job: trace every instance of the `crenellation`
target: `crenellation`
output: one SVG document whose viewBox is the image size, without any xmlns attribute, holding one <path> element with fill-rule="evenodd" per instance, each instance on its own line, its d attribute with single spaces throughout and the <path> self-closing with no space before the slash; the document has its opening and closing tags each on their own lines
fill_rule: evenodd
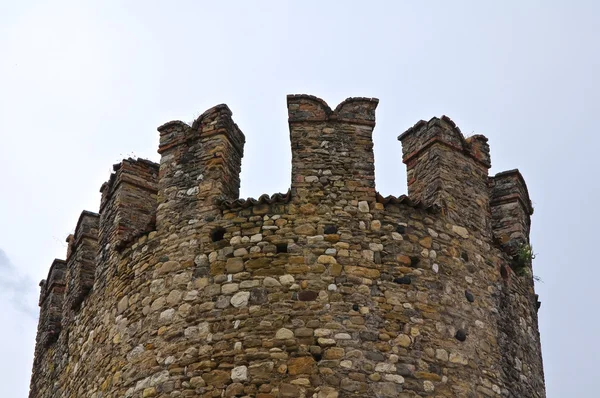
<svg viewBox="0 0 600 398">
<path fill-rule="evenodd" d="M 379 100 L 375 98 L 355 97 L 353 98 L 349 98 L 340 103 L 333 112 L 329 119 L 335 118 L 338 121 L 343 121 L 356 124 L 363 124 L 375 127 L 375 110 L 378 104 Z"/>
<path fill-rule="evenodd" d="M 73 248 L 74 239 L 74 235 L 73 234 L 69 234 L 65 240 L 65 241 L 67 244 L 67 258 L 69 258 L 72 252 Z"/>
<path fill-rule="evenodd" d="M 402 142 L 403 160 L 406 162 L 417 156 L 435 143 L 442 143 L 460 152 L 464 151 L 464 147 L 465 139 L 460 130 L 452 120 L 444 115 L 440 118 L 434 117 L 428 121 L 421 120 L 414 125 L 399 136 L 398 140 Z"/>
<path fill-rule="evenodd" d="M 308 95 L 287 95 L 289 123 L 304 122 L 317 122 L 336 121 L 357 124 L 364 124 L 374 127 L 375 123 L 375 110 L 379 100 L 375 98 L 356 97 L 348 98 L 342 102 L 332 111 L 328 104 L 323 100 L 314 96 Z"/>
<path fill-rule="evenodd" d="M 103 184 L 100 190 L 102 194 L 100 209 L 100 247 L 102 251 L 111 250 L 120 250 L 138 236 L 154 229 L 156 214 L 156 199 L 158 188 L 158 164 L 142 159 L 135 160 L 130 158 L 114 166 L 114 172 L 107 183 Z"/>
<path fill-rule="evenodd" d="M 223 135 L 227 137 L 230 144 L 241 158 L 243 155 L 243 149 L 245 142 L 245 137 L 236 124 L 232 121 L 232 113 L 226 104 L 220 104 L 206 111 L 196 119 L 192 125 L 191 130 L 199 133 L 204 138 L 216 135 Z M 220 155 L 224 155 L 222 152 Z"/>
<path fill-rule="evenodd" d="M 47 279 L 40 281 L 40 297 L 39 302 L 40 310 L 34 355 L 32 380 L 49 380 L 46 384 L 32 382 L 30 393 L 31 397 L 43 396 L 54 397 L 56 391 L 57 383 L 53 382 L 59 372 L 62 353 L 64 349 L 64 338 L 60 341 L 60 336 L 66 334 L 62 332 L 63 320 L 63 306 L 65 292 L 67 263 L 63 260 L 55 259 L 51 265 Z"/>
<path fill-rule="evenodd" d="M 99 220 L 100 214 L 85 210 L 81 213 L 76 225 L 74 234 L 69 236 L 72 237 L 71 244 L 71 252 L 77 249 L 82 240 L 88 238 L 93 239 L 97 239 L 98 235 Z M 67 258 L 71 257 L 68 253 Z"/>
<path fill-rule="evenodd" d="M 360 201 L 375 202 L 375 181 L 372 133 L 375 122 L 374 113 L 378 103 L 377 99 L 349 98 L 332 111 L 325 102 L 310 96 L 288 96 L 288 109 L 291 145 L 292 145 L 292 181 L 291 188 L 292 200 L 298 202 L 331 203 L 331 199 L 342 199 L 346 201 Z"/>
<path fill-rule="evenodd" d="M 103 184 L 100 189 L 102 195 L 100 207 L 100 212 L 102 212 L 107 204 L 114 198 L 114 196 L 120 193 L 119 189 L 122 184 L 126 184 L 145 191 L 154 192 L 157 190 L 156 185 L 156 175 L 158 171 L 158 164 L 144 159 L 135 159 L 129 158 L 117 164 L 113 165 L 113 172 L 110 177 L 109 181 Z"/>
<path fill-rule="evenodd" d="M 485 167 L 490 168 L 491 164 L 490 150 L 487 137 L 480 135 L 472 135 L 474 136 L 467 137 L 465 141 L 468 154 L 472 157 L 477 161 L 485 166 Z"/>
<path fill-rule="evenodd" d="M 448 116 L 443 115 L 441 118 L 434 117 L 428 121 L 421 120 L 398 137 L 398 140 L 403 143 L 403 161 L 408 164 L 412 160 L 435 144 L 441 144 L 464 154 L 489 169 L 491 166 L 491 160 L 489 150 L 488 139 L 482 135 L 475 135 L 465 138 L 460 129 Z"/>
<path fill-rule="evenodd" d="M 363 397 L 546 397 L 537 319 L 537 303 L 532 276 L 510 271 L 513 259 L 505 245 L 528 235 L 532 207 L 521 173 L 511 171 L 488 177 L 490 162 L 488 140 L 479 134 L 465 139 L 456 125 L 446 117 L 422 121 L 400 137 L 409 178 L 409 195 L 384 197 L 375 190 L 372 132 L 375 125 L 376 98 L 349 98 L 332 110 L 323 100 L 306 94 L 287 96 L 292 150 L 292 180 L 289 192 L 239 199 L 239 176 L 245 139 L 226 105 L 219 105 L 202 114 L 191 126 L 177 121 L 160 126 L 160 166 L 148 161 L 123 160 L 103 188 L 99 215 L 83 211 L 74 235 L 70 236 L 67 261 L 55 260 L 47 281 L 42 283 L 40 323 L 30 393 L 30 398 L 76 397 L 305 397 L 328 398 Z M 77 270 L 95 268 L 94 286 L 85 293 L 78 286 L 91 286 L 89 277 L 72 282 Z M 53 332 L 50 346 L 40 336 L 49 330 Z"/>
<path fill-rule="evenodd" d="M 159 128 L 161 139 L 159 149 L 161 156 L 158 201 L 157 226 L 159 230 L 173 228 L 184 225 L 198 218 L 213 218 L 217 216 L 217 206 L 214 200 L 236 200 L 239 196 L 241 162 L 245 137 L 231 117 L 232 113 L 226 105 L 218 105 L 205 112 L 195 120 L 191 127 L 181 122 L 171 122 Z"/>
<path fill-rule="evenodd" d="M 61 330 L 62 310 L 65 287 L 66 264 L 65 260 L 55 259 L 51 265 L 47 279 L 40 283 L 41 289 L 39 304 L 40 304 L 40 312 L 38 334 L 38 344 L 42 347 L 47 347 L 56 341 Z"/>
<path fill-rule="evenodd" d="M 69 312 L 77 308 L 93 287 L 96 268 L 96 259 L 98 251 L 98 246 L 99 224 L 100 218 L 99 214 L 87 211 L 83 211 L 81 214 L 76 226 L 74 235 L 70 235 L 67 257 L 67 269 L 65 278 L 66 290 L 64 301 L 63 318 L 64 321 L 71 319 Z"/>
<path fill-rule="evenodd" d="M 514 255 L 519 247 L 525 244 L 529 244 L 530 221 L 530 217 L 533 213 L 533 207 L 530 200 L 526 184 L 520 172 L 516 169 L 499 173 L 489 179 L 490 195 L 490 201 L 492 220 L 492 225 L 494 236 L 510 255 Z"/>
<path fill-rule="evenodd" d="M 103 184 L 100 190 L 102 194 L 99 215 L 97 250 L 93 290 L 102 291 L 106 290 L 110 283 L 110 279 L 120 272 L 120 257 L 124 249 L 131 245 L 138 237 L 156 229 L 157 198 L 158 186 L 158 164 L 147 160 L 129 158 L 114 166 L 114 172 L 107 183 Z"/>
<path fill-rule="evenodd" d="M 325 101 L 314 96 L 301 94 L 302 95 L 288 95 L 287 97 L 288 119 L 290 123 L 299 122 L 323 122 L 329 119 L 329 117 L 332 113 L 331 109 Z"/>
<path fill-rule="evenodd" d="M 491 234 L 489 211 L 488 170 L 491 164 L 487 139 L 479 135 L 466 140 L 460 130 L 450 118 L 444 116 L 440 118 L 433 118 L 428 122 L 421 121 L 398 137 L 403 147 L 403 161 L 407 167 L 408 193 L 409 197 L 428 206 L 436 205 L 453 221 L 486 236 Z"/>
<path fill-rule="evenodd" d="M 158 153 L 161 154 L 171 148 L 179 145 L 185 143 L 187 135 L 185 134 L 192 128 L 184 122 L 180 121 L 170 121 L 158 127 L 157 129 L 160 135 L 160 142 L 159 146 Z"/>
</svg>

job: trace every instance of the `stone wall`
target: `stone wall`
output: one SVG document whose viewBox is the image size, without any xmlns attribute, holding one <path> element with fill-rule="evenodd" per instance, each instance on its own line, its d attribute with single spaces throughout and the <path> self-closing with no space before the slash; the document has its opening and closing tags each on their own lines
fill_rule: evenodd
<svg viewBox="0 0 600 398">
<path fill-rule="evenodd" d="M 383 197 L 375 191 L 372 135 L 377 99 L 348 98 L 333 111 L 325 102 L 309 95 L 288 96 L 292 165 L 290 192 L 239 200 L 239 175 L 245 139 L 224 104 L 207 111 L 191 125 L 172 121 L 160 127 L 160 166 L 146 161 L 124 160 L 104 187 L 100 215 L 84 212 L 70 243 L 66 262 L 55 260 L 47 282 L 42 282 L 40 321 L 30 397 L 320 397 L 545 397 L 544 380 L 537 322 L 538 304 L 529 263 L 515 272 L 515 251 L 527 244 L 532 207 L 522 177 L 516 170 L 487 178 L 490 160 L 486 137 L 465 138 L 448 117 L 419 123 L 400 137 L 408 169 L 409 196 Z M 90 284 L 89 267 L 95 268 L 92 288 L 81 288 Z M 90 250 L 96 250 L 95 261 L 90 261 Z"/>
</svg>

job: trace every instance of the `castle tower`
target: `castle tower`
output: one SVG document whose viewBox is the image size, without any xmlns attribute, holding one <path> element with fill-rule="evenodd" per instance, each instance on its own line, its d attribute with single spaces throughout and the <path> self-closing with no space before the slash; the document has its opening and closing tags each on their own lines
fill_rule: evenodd
<svg viewBox="0 0 600 398">
<path fill-rule="evenodd" d="M 523 177 L 515 170 L 488 177 L 491 161 L 485 136 L 466 138 L 447 116 L 420 122 L 399 137 L 408 171 L 408 196 L 381 197 L 375 187 L 372 135 L 377 99 L 349 98 L 332 110 L 323 100 L 308 95 L 292 95 L 287 97 L 292 154 L 292 178 L 290 192 L 245 199 L 239 199 L 240 171 L 245 139 L 225 104 L 203 113 L 191 126 L 175 120 L 160 127 L 160 165 L 144 160 L 124 159 L 103 186 L 100 213 L 83 212 L 69 243 L 66 261 L 55 260 L 45 281 L 41 282 L 40 315 L 30 398 L 71 397 L 264 397 L 545 397 L 541 352 L 529 245 L 531 203 Z"/>
</svg>

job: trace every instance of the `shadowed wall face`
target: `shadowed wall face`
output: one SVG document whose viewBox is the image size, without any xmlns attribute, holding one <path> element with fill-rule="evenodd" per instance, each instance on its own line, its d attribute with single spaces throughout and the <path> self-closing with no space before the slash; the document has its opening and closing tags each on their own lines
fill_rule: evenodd
<svg viewBox="0 0 600 398">
<path fill-rule="evenodd" d="M 332 111 L 324 101 L 308 95 L 287 96 L 292 150 L 292 179 L 290 192 L 246 200 L 238 197 L 244 138 L 224 104 L 208 110 L 191 125 L 176 121 L 160 126 L 160 165 L 141 160 L 124 159 L 104 186 L 100 215 L 84 212 L 69 243 L 67 261 L 56 260 L 42 285 L 40 319 L 30 398 L 123 396 L 132 398 L 190 396 L 318 397 L 323 398 L 371 396 L 413 398 L 426 396 L 489 397 L 546 397 L 537 321 L 537 306 L 530 261 L 518 261 L 514 254 L 528 245 L 530 202 L 522 176 L 516 170 L 487 177 L 490 160 L 486 138 L 478 135 L 466 140 L 449 117 L 420 122 L 400 137 L 409 177 L 409 196 L 384 198 L 375 191 L 372 139 L 377 99 L 349 98 Z M 96 270 L 89 290 L 91 270 Z"/>
</svg>

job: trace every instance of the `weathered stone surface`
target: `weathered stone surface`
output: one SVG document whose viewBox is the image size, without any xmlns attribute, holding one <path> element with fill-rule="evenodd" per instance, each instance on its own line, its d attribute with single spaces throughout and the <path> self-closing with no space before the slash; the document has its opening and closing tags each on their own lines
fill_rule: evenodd
<svg viewBox="0 0 600 398">
<path fill-rule="evenodd" d="M 231 299 L 231 305 L 237 308 L 243 307 L 247 306 L 249 298 L 250 298 L 250 292 L 237 292 Z"/>
<path fill-rule="evenodd" d="M 195 376 L 197 377 L 192 377 L 189 382 L 191 387 L 196 388 L 202 387 L 206 386 L 206 382 L 204 380 L 201 376 Z"/>
<path fill-rule="evenodd" d="M 314 291 L 306 290 L 298 292 L 298 300 L 303 301 L 314 301 L 318 297 L 318 293 Z"/>
<path fill-rule="evenodd" d="M 446 350 L 442 349 L 436 349 L 436 358 L 440 360 L 445 362 L 449 360 L 448 353 Z"/>
<path fill-rule="evenodd" d="M 360 212 L 367 213 L 369 212 L 369 206 L 368 202 L 364 201 L 362 201 L 358 203 L 358 208 Z"/>
<path fill-rule="evenodd" d="M 228 385 L 225 391 L 225 397 L 233 397 L 240 396 L 244 395 L 244 386 L 243 384 L 238 382 L 231 383 L 233 384 Z"/>
<path fill-rule="evenodd" d="M 293 358 L 288 361 L 288 373 L 291 375 L 308 374 L 312 374 L 316 369 L 316 365 L 315 360 L 311 357 L 306 356 L 304 357 Z"/>
<path fill-rule="evenodd" d="M 266 277 L 263 281 L 263 285 L 266 287 L 280 287 L 281 285 L 281 283 L 276 279 L 272 277 Z"/>
<path fill-rule="evenodd" d="M 236 273 L 240 272 L 244 270 L 244 263 L 241 257 L 232 257 L 227 260 L 226 269 L 228 273 Z"/>
<path fill-rule="evenodd" d="M 239 284 L 235 283 L 230 283 L 221 286 L 221 293 L 224 294 L 231 294 L 237 292 L 239 289 Z"/>
<path fill-rule="evenodd" d="M 313 235 L 316 233 L 316 229 L 312 225 L 308 224 L 304 224 L 299 226 L 294 229 L 294 233 L 298 234 L 299 235 Z"/>
<path fill-rule="evenodd" d="M 461 237 L 465 239 L 468 238 L 468 233 L 467 229 L 461 226 L 452 225 L 452 231 Z"/>
<path fill-rule="evenodd" d="M 489 149 L 482 135 L 465 139 L 450 119 L 443 117 L 421 122 L 402 135 L 403 159 L 407 166 L 409 198 L 381 197 L 375 190 L 372 136 L 377 99 L 349 98 L 333 110 L 316 97 L 289 96 L 288 105 L 292 158 L 292 181 L 289 193 L 251 200 L 237 200 L 244 138 L 226 106 L 220 105 L 204 113 L 191 125 L 174 121 L 160 127 L 160 164 L 132 159 L 123 161 L 103 187 L 99 214 L 84 212 L 68 244 L 67 261 L 55 260 L 40 292 L 40 313 L 30 398 L 171 397 L 367 397 L 476 396 L 544 397 L 544 385 L 537 324 L 537 302 L 530 270 L 514 273 L 514 251 L 529 243 L 531 204 L 523 178 L 516 170 L 488 177 Z"/>
<path fill-rule="evenodd" d="M 231 372 L 231 377 L 232 381 L 237 382 L 242 382 L 247 380 L 248 378 L 248 370 L 246 366 L 238 366 L 234 368 L 233 368 Z"/>
<path fill-rule="evenodd" d="M 294 332 L 290 330 L 285 328 L 282 328 L 278 330 L 275 336 L 276 339 L 284 340 L 285 339 L 290 339 L 294 337 Z"/>
<path fill-rule="evenodd" d="M 318 262 L 322 264 L 333 264 L 337 263 L 337 262 L 333 256 L 326 255 L 322 255 L 318 257 Z"/>
<path fill-rule="evenodd" d="M 248 367 L 248 372 L 251 378 L 251 379 L 268 380 L 272 374 L 274 367 L 274 363 L 270 361 L 265 362 L 256 362 Z"/>
<path fill-rule="evenodd" d="M 119 314 L 125 312 L 125 311 L 128 307 L 129 303 L 129 299 L 128 296 L 124 296 L 119 302 L 117 306 L 117 311 Z"/>
<path fill-rule="evenodd" d="M 229 382 L 230 378 L 230 373 L 225 371 L 217 370 L 212 371 L 204 374 L 202 377 L 208 385 L 212 385 L 216 387 L 222 387 Z"/>
</svg>

